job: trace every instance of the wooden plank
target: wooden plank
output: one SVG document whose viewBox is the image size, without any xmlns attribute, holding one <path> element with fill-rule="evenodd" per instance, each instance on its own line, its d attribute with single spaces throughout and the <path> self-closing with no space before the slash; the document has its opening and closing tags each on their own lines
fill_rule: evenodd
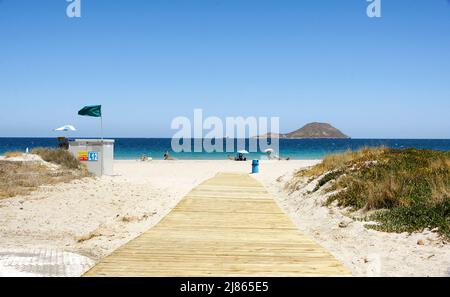
<svg viewBox="0 0 450 297">
<path fill-rule="evenodd" d="M 279 212 L 278 206 L 271 200 L 259 200 L 255 206 L 254 200 L 250 201 L 246 200 L 242 201 L 236 201 L 236 199 L 224 198 L 215 198 L 213 203 L 211 200 L 211 198 L 195 197 L 195 199 L 184 199 L 176 206 L 175 210 L 182 212 L 209 212 L 242 213 L 253 213 L 278 214 Z M 188 198 L 194 198 L 193 196 L 189 195 Z"/>
<path fill-rule="evenodd" d="M 193 189 L 159 224 L 123 246 L 102 260 L 84 276 L 296 276 L 349 275 L 348 271 L 332 256 L 325 250 L 300 232 L 280 209 L 271 197 L 256 180 L 247 175 L 228 173 L 222 173 Z"/>
</svg>

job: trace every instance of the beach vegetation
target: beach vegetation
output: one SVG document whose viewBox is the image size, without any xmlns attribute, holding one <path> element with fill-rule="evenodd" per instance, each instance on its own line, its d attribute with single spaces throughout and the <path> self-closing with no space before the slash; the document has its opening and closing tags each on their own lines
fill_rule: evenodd
<svg viewBox="0 0 450 297">
<path fill-rule="evenodd" d="M 70 152 L 68 150 L 62 149 L 39 148 L 37 148 L 32 150 L 32 154 L 38 155 L 45 161 L 59 165 L 60 165 L 68 169 L 81 169 L 82 165 L 80 161 L 76 159 L 74 155 Z"/>
<path fill-rule="evenodd" d="M 4 156 L 5 156 L 6 159 L 11 158 L 20 157 L 24 154 L 22 152 L 14 151 L 10 152 L 6 152 Z"/>
<path fill-rule="evenodd" d="M 27 195 L 41 186 L 50 185 L 66 182 L 90 176 L 89 172 L 73 157 L 71 158 L 67 155 L 70 152 L 59 150 L 43 150 L 37 150 L 42 158 L 47 161 L 60 166 L 53 165 L 40 161 L 9 161 L 8 159 L 0 160 L 0 199 L 9 198 L 20 195 Z M 8 152 L 4 155 L 8 156 Z"/>
<path fill-rule="evenodd" d="M 346 207 L 353 211 L 360 210 L 370 214 L 366 219 L 375 221 L 380 224 L 367 226 L 375 230 L 394 232 L 407 232 L 422 231 L 426 228 L 435 229 L 443 236 L 450 238 L 450 152 L 446 151 L 423 150 L 417 149 L 393 149 L 381 147 L 377 148 L 365 148 L 358 151 L 350 151 L 325 157 L 323 162 L 309 169 L 297 172 L 294 179 L 288 185 L 294 192 L 298 187 L 298 179 L 306 177 L 308 182 L 317 181 L 315 191 L 321 190 L 330 194 L 325 204 L 329 205 L 335 203 L 341 207 Z"/>
</svg>

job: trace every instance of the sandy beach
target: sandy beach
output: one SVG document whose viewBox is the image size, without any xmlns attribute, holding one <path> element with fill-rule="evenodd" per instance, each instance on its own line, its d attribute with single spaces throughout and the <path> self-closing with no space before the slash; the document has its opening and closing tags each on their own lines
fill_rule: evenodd
<svg viewBox="0 0 450 297">
<path fill-rule="evenodd" d="M 155 161 L 143 162 L 130 160 L 114 162 L 115 175 L 98 178 L 89 178 L 41 188 L 29 195 L 0 200 L 0 275 L 69 276 L 79 276 L 102 258 L 156 224 L 196 185 L 220 172 L 250 173 L 251 162 L 178 160 L 174 161 Z M 254 175 L 273 195 L 279 205 L 303 232 L 328 250 L 356 276 L 374 275 L 413 276 L 442 276 L 450 274 L 450 249 L 431 231 L 413 235 L 385 233 L 365 229 L 360 222 L 354 222 L 344 215 L 345 211 L 321 206 L 323 199 L 320 195 L 304 197 L 307 188 L 289 196 L 283 189 L 284 183 L 294 171 L 315 164 L 320 161 L 302 160 L 285 161 L 261 161 L 260 174 Z M 34 268 L 38 254 L 46 254 L 47 267 L 58 267 L 41 270 Z"/>
<path fill-rule="evenodd" d="M 230 172 L 249 172 L 251 168 L 250 162 L 218 161 L 159 161 L 143 162 L 132 160 L 128 161 L 114 161 L 115 176 L 104 176 L 100 178 L 87 178 L 53 186 L 43 187 L 29 195 L 0 200 L 0 254 L 4 257 L 19 250 L 45 251 L 58 252 L 64 251 L 81 255 L 93 260 L 78 269 L 80 274 L 96 261 L 105 256 L 159 222 L 192 188 L 221 171 Z M 271 180 L 296 168 L 312 165 L 314 161 L 266 161 L 261 163 L 261 174 Z M 10 264 L 13 260 L 9 258 L 3 261 Z M 0 275 L 9 275 L 4 271 L 0 269 Z"/>
</svg>

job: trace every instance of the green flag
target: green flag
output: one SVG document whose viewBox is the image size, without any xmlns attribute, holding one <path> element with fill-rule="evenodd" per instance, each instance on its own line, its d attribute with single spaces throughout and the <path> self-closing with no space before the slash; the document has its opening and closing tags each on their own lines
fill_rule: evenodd
<svg viewBox="0 0 450 297">
<path fill-rule="evenodd" d="M 79 115 L 83 116 L 100 117 L 102 116 L 101 111 L 101 105 L 97 105 L 93 106 L 86 106 L 79 111 L 78 114 Z"/>
</svg>

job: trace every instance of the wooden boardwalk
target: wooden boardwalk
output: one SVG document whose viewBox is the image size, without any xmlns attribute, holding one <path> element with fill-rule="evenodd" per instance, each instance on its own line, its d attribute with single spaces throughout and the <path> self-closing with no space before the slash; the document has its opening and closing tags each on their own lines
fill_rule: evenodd
<svg viewBox="0 0 450 297">
<path fill-rule="evenodd" d="M 349 275 L 348 271 L 331 255 L 300 232 L 280 209 L 261 184 L 248 175 L 222 173 L 195 188 L 157 225 L 103 259 L 98 264 L 85 274 L 85 276 L 334 276 Z"/>
</svg>

